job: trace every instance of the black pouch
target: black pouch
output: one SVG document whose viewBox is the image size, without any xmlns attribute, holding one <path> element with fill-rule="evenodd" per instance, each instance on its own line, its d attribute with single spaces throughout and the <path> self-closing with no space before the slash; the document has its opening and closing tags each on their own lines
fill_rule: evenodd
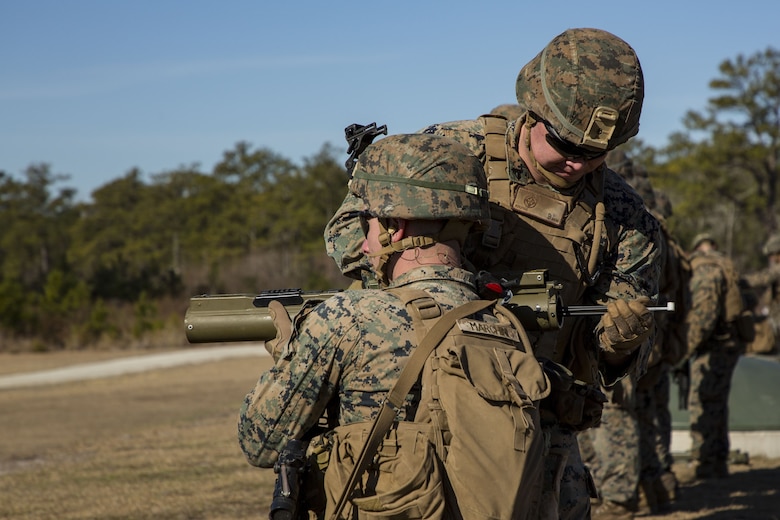
<svg viewBox="0 0 780 520">
<path fill-rule="evenodd" d="M 600 424 L 604 404 L 607 400 L 606 396 L 596 385 L 588 384 L 575 378 L 572 372 L 564 366 L 546 359 L 541 359 L 542 366 L 551 383 L 551 392 L 549 396 L 541 401 L 541 407 L 553 413 L 560 425 L 575 431 L 581 431 Z"/>
<path fill-rule="evenodd" d="M 741 313 L 735 321 L 735 326 L 739 339 L 745 343 L 749 343 L 755 340 L 755 321 L 752 311 L 746 310 Z"/>
</svg>

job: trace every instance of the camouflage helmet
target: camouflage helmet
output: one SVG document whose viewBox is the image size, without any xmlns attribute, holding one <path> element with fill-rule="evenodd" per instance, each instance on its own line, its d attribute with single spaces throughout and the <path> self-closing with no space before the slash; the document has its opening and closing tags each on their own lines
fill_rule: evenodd
<svg viewBox="0 0 780 520">
<path fill-rule="evenodd" d="M 493 108 L 489 113 L 493 115 L 498 115 L 503 117 L 510 121 L 516 120 L 522 116 L 525 112 L 524 108 L 517 104 L 502 104 Z"/>
<path fill-rule="evenodd" d="M 763 254 L 767 256 L 780 253 L 780 234 L 775 234 L 769 237 L 762 250 Z"/>
<path fill-rule="evenodd" d="M 700 244 L 706 241 L 710 242 L 717 247 L 717 242 L 712 234 L 705 232 L 696 235 L 693 239 L 691 243 L 690 250 L 692 251 L 696 249 Z"/>
<path fill-rule="evenodd" d="M 382 218 L 400 218 L 414 220 L 450 219 L 485 224 L 489 219 L 489 211 L 486 177 L 480 161 L 463 145 L 448 138 L 427 134 L 400 134 L 387 137 L 368 146 L 358 159 L 350 185 L 351 192 L 364 201 L 370 214 Z"/>
<path fill-rule="evenodd" d="M 520 71 L 515 85 L 518 104 L 548 122 L 561 138 L 587 150 L 598 151 L 611 150 L 637 134 L 644 93 L 643 73 L 635 51 L 623 40 L 608 32 L 598 29 L 583 28 L 567 30 L 556 37 Z"/>
</svg>

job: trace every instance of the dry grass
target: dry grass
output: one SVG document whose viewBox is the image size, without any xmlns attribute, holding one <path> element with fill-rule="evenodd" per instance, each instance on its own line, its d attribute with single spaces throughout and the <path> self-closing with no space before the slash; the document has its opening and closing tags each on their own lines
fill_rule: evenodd
<svg viewBox="0 0 780 520">
<path fill-rule="evenodd" d="M 14 390 L 0 390 L 0 519 L 224 519 L 265 518 L 270 504 L 274 476 L 271 470 L 260 470 L 247 465 L 238 447 L 235 433 L 236 415 L 243 396 L 254 384 L 260 372 L 271 366 L 268 358 L 244 358 L 125 376 L 45 387 Z M 749 466 L 732 466 L 733 476 L 726 480 L 694 481 L 684 461 L 674 465 L 683 482 L 682 497 L 674 510 L 666 515 L 644 516 L 648 520 L 724 520 L 738 518 L 773 520 L 780 518 L 780 494 L 776 485 L 780 478 L 780 459 L 752 459 Z M 0 373 L 15 373 L 141 353 L 71 352 L 40 354 L 0 354 Z"/>
<path fill-rule="evenodd" d="M 264 517 L 268 512 L 274 476 L 271 470 L 259 470 L 248 465 L 238 447 L 235 433 L 236 415 L 244 394 L 251 388 L 260 372 L 269 366 L 268 358 L 247 358 L 158 371 L 143 374 L 36 388 L 0 391 L 0 411 L 3 441 L 0 445 L 0 518 L 39 519 L 143 519 L 147 518 L 184 519 L 235 519 Z M 7 355 L 0 358 L 6 373 L 18 371 L 11 368 Z M 29 370 L 28 360 L 10 358 L 24 367 Z"/>
</svg>

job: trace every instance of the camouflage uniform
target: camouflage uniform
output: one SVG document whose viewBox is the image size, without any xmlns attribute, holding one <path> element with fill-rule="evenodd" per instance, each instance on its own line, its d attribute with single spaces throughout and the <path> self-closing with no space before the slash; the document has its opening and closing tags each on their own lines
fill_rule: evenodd
<svg viewBox="0 0 780 520">
<path fill-rule="evenodd" d="M 240 412 L 239 437 L 241 448 L 251 464 L 263 467 L 272 467 L 285 443 L 292 438 L 297 438 L 317 424 L 331 398 L 337 395 L 339 424 L 349 424 L 374 419 L 384 397 L 396 381 L 406 359 L 418 341 L 410 316 L 400 298 L 383 290 L 350 290 L 336 295 L 317 306 L 298 323 L 289 354 L 279 359 L 273 368 L 261 376 L 255 388 L 247 395 Z M 477 298 L 471 273 L 462 269 L 440 266 L 425 266 L 399 277 L 391 286 L 427 290 L 444 309 L 448 309 Z M 408 409 L 399 418 L 403 420 Z"/>
<path fill-rule="evenodd" d="M 666 227 L 663 216 L 659 215 L 665 252 L 661 278 L 659 303 L 675 302 L 676 308 L 673 314 L 661 313 L 656 316 L 657 333 L 648 364 L 648 371 L 638 380 L 636 392 L 636 409 L 639 428 L 640 478 L 640 485 L 643 497 L 651 511 L 666 510 L 675 499 L 678 489 L 677 479 L 672 469 L 673 459 L 671 451 L 672 420 L 670 410 L 670 392 L 671 370 L 683 360 L 686 354 L 686 333 L 685 318 L 691 302 L 688 284 L 690 273 L 687 256 Z"/>
<path fill-rule="evenodd" d="M 636 491 L 639 480 L 639 429 L 635 405 L 636 379 L 632 374 L 615 384 L 613 389 L 603 388 L 609 400 L 604 407 L 601 423 L 597 427 L 579 433 L 578 440 L 584 462 L 593 476 L 601 501 L 620 504 L 624 509 L 635 510 Z M 608 155 L 607 162 L 643 199 L 648 208 L 653 205 L 653 193 L 649 186 L 649 180 L 621 150 L 614 150 Z M 595 511 L 595 517 L 602 516 Z"/>
<path fill-rule="evenodd" d="M 717 262 L 731 262 L 718 251 L 701 252 L 695 250 L 691 255 L 693 270 L 691 282 L 692 305 L 687 317 L 688 329 L 687 347 L 690 357 L 690 396 L 689 400 L 690 426 L 692 441 L 691 456 L 696 468 L 697 476 L 703 478 L 728 476 L 727 464 L 729 452 L 728 419 L 728 401 L 733 373 L 743 348 L 728 324 L 723 321 L 728 280 Z M 713 258 L 711 262 L 699 260 L 707 257 Z"/>
<path fill-rule="evenodd" d="M 615 503 L 621 509 L 632 511 L 636 508 L 636 493 L 639 480 L 640 461 L 639 454 L 639 431 L 633 402 L 626 403 L 626 398 L 635 398 L 631 394 L 632 384 L 620 384 L 607 393 L 609 401 L 605 403 L 601 423 L 597 426 L 579 433 L 578 440 L 584 462 L 592 473 L 602 503 L 607 503 L 606 508 L 616 509 Z M 596 518 L 601 518 L 598 506 L 592 515 Z M 627 389 L 630 395 L 623 395 Z"/>
<path fill-rule="evenodd" d="M 748 274 L 743 277 L 745 284 L 756 293 L 756 303 L 754 310 L 756 321 L 756 339 L 747 346 L 747 352 L 755 354 L 770 354 L 778 352 L 780 344 L 780 264 L 775 261 L 774 256 L 780 253 L 780 235 L 772 235 L 764 246 L 763 253 L 770 258 L 769 266 L 757 272 Z"/>
<path fill-rule="evenodd" d="M 365 227 L 363 249 L 383 289 L 346 290 L 314 306 L 302 309 L 291 324 L 276 317 L 277 337 L 265 345 L 275 358 L 275 366 L 261 377 L 240 408 L 238 427 L 239 444 L 250 464 L 271 468 L 290 439 L 309 439 L 321 418 L 326 415 L 331 432 L 325 435 L 336 443 L 354 432 L 368 432 L 416 348 L 420 345 L 423 320 L 434 318 L 431 304 L 416 308 L 415 315 L 404 298 L 415 290 L 434 300 L 442 313 L 478 299 L 473 273 L 460 267 L 460 248 L 470 229 L 489 219 L 486 180 L 479 161 L 459 144 L 442 137 L 419 134 L 387 137 L 368 147 L 360 157 L 349 189 L 362 203 L 359 219 Z M 436 511 L 426 510 L 426 518 L 477 518 L 474 505 L 487 494 L 481 492 L 468 510 L 461 502 L 454 471 L 493 473 L 495 464 L 489 467 L 447 468 L 449 480 L 439 481 L 437 472 L 419 474 L 420 468 L 393 471 L 387 479 L 375 474 L 385 467 L 366 469 L 364 495 L 350 500 L 357 510 L 357 499 L 379 518 L 401 518 L 397 510 L 418 505 L 403 503 L 403 499 L 429 480 L 439 485 L 432 494 L 443 495 L 441 488 L 448 488 L 446 504 L 435 500 Z M 429 423 L 443 415 L 433 407 L 435 388 L 424 369 L 400 406 L 385 406 L 400 431 L 400 421 L 419 429 L 414 436 L 434 450 L 432 438 L 420 434 L 434 429 Z M 492 503 L 507 502 L 497 508 L 496 518 L 527 518 L 538 505 L 539 477 L 526 487 L 521 479 L 513 479 L 510 493 L 497 493 Z M 332 483 L 350 464 L 339 458 L 348 442 L 332 450 L 322 486 L 325 494 L 325 515 L 335 513 L 342 488 Z M 442 452 L 448 446 L 450 459 L 474 437 L 457 437 L 453 427 L 453 445 L 437 436 Z M 405 448 L 404 444 L 380 443 L 377 453 L 395 462 Z M 511 365 L 502 365 L 502 371 L 494 375 L 494 383 L 500 387 L 511 382 Z M 472 315 L 473 320 L 495 323 L 491 307 Z M 536 454 L 535 467 L 540 470 L 543 436 L 535 435 Z M 495 404 L 496 394 L 484 397 L 475 389 L 473 394 L 491 410 Z M 515 415 L 515 408 L 506 411 L 508 424 L 527 419 L 531 415 Z M 379 484 L 390 479 L 403 485 L 389 494 Z M 546 379 L 533 357 L 528 361 L 546 386 Z M 538 411 L 533 403 L 536 428 L 530 422 L 523 426 L 538 433 Z M 446 365 L 429 357 L 426 365 Z M 509 445 L 512 452 L 523 453 L 527 450 Z M 510 494 L 531 497 L 526 502 Z M 520 336 L 513 324 L 505 327 Z M 525 395 L 521 385 L 513 389 Z M 374 496 L 367 491 L 376 485 Z M 393 508 L 386 504 L 390 494 Z M 450 507 L 463 510 L 448 513 Z M 355 461 L 351 450 L 348 459 Z"/>
<path fill-rule="evenodd" d="M 680 320 L 680 313 L 685 307 L 685 301 L 677 301 L 677 313 L 671 317 L 663 313 L 656 314 L 656 334 L 646 373 L 637 380 L 630 376 L 621 380 L 613 390 L 604 389 L 610 399 L 605 408 L 600 425 L 579 435 L 583 458 L 593 475 L 602 500 L 623 504 L 626 513 L 637 510 L 637 484 L 641 484 L 643 497 L 651 511 L 668 506 L 676 486 L 676 479 L 671 471 L 672 459 L 669 448 L 671 437 L 671 416 L 669 410 L 669 375 L 671 366 L 679 362 L 684 354 L 683 337 L 676 339 L 672 320 Z M 664 224 L 663 208 L 659 208 L 657 193 L 653 188 L 646 170 L 637 164 L 620 149 L 609 153 L 607 163 L 634 188 L 644 201 L 647 208 L 661 222 L 663 247 L 659 303 L 678 300 L 681 292 L 679 285 L 685 281 L 678 279 L 676 268 L 680 259 L 668 256 L 673 240 Z M 665 472 L 670 474 L 671 490 L 666 490 L 663 484 Z"/>
<path fill-rule="evenodd" d="M 604 304 L 618 298 L 633 299 L 642 296 L 657 297 L 659 275 L 658 222 L 645 210 L 641 199 L 618 175 L 603 165 L 573 186 L 561 188 L 538 184 L 517 152 L 521 127 L 526 116 L 506 123 L 503 139 L 506 144 L 506 168 L 512 188 L 532 187 L 566 199 L 570 208 L 584 198 L 588 183 L 596 183 L 606 209 L 604 227 L 598 244 L 601 248 L 596 269 L 588 273 L 585 265 L 574 266 L 564 261 L 554 239 L 537 231 L 531 218 L 514 209 L 513 201 L 497 199 L 491 185 L 492 216 L 505 215 L 498 248 L 484 246 L 482 233 L 471 235 L 465 252 L 475 269 L 510 275 L 533 269 L 548 268 L 551 279 L 564 282 L 563 299 L 566 304 Z M 631 371 L 643 372 L 650 344 L 643 345 L 620 366 L 606 364 L 600 357 L 600 346 L 593 332 L 598 319 L 577 317 L 565 320 L 561 332 L 531 333 L 536 354 L 563 363 L 586 383 L 611 385 Z M 554 412 L 549 410 L 543 416 L 543 427 L 551 442 L 550 454 L 546 459 L 547 518 L 587 518 L 589 514 L 592 482 L 580 458 L 575 432 L 571 427 L 560 424 Z M 349 194 L 326 228 L 326 248 L 344 273 L 353 277 L 360 277 L 361 263 L 358 247 L 360 234 L 355 217 L 360 202 Z M 423 133 L 447 137 L 463 144 L 486 164 L 488 160 L 486 146 L 487 123 L 484 118 L 437 124 L 422 129 Z M 592 247 L 593 220 L 592 215 L 578 252 L 587 257 Z M 638 109 L 631 113 L 631 121 L 621 121 L 625 126 L 638 125 Z M 621 127 L 619 135 L 623 142 L 636 132 Z M 541 57 L 537 56 L 530 64 L 530 68 L 538 67 Z M 601 45 L 598 32 L 592 41 L 595 47 Z M 523 90 L 518 89 L 518 101 L 525 100 Z M 564 137 L 574 141 L 573 132 L 564 133 Z M 536 81 L 531 73 L 529 81 Z"/>
</svg>

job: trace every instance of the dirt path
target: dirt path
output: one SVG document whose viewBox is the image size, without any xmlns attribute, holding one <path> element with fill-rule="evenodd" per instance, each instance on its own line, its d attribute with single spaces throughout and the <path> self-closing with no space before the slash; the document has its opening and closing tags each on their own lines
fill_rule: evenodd
<svg viewBox="0 0 780 520">
<path fill-rule="evenodd" d="M 637 517 L 649 520 L 683 520 L 696 519 L 719 520 L 780 520 L 780 459 L 753 458 L 748 464 L 730 464 L 730 476 L 724 479 L 696 480 L 686 462 L 675 463 L 675 471 L 681 481 L 680 497 L 671 511 L 663 515 L 643 516 Z"/>
<path fill-rule="evenodd" d="M 266 351 L 258 343 L 237 345 L 188 349 L 133 356 L 128 356 L 117 353 L 119 357 L 96 360 L 82 358 L 82 362 L 74 364 L 67 363 L 67 357 L 59 356 L 62 366 L 50 366 L 44 369 L 35 369 L 29 358 L 16 357 L 5 355 L 0 359 L 6 370 L 12 370 L 11 365 L 16 361 L 19 366 L 28 367 L 20 372 L 15 371 L 0 376 L 0 389 L 29 387 L 50 384 L 55 384 L 116 376 L 184 365 L 210 362 L 239 357 L 267 355 Z"/>
</svg>

